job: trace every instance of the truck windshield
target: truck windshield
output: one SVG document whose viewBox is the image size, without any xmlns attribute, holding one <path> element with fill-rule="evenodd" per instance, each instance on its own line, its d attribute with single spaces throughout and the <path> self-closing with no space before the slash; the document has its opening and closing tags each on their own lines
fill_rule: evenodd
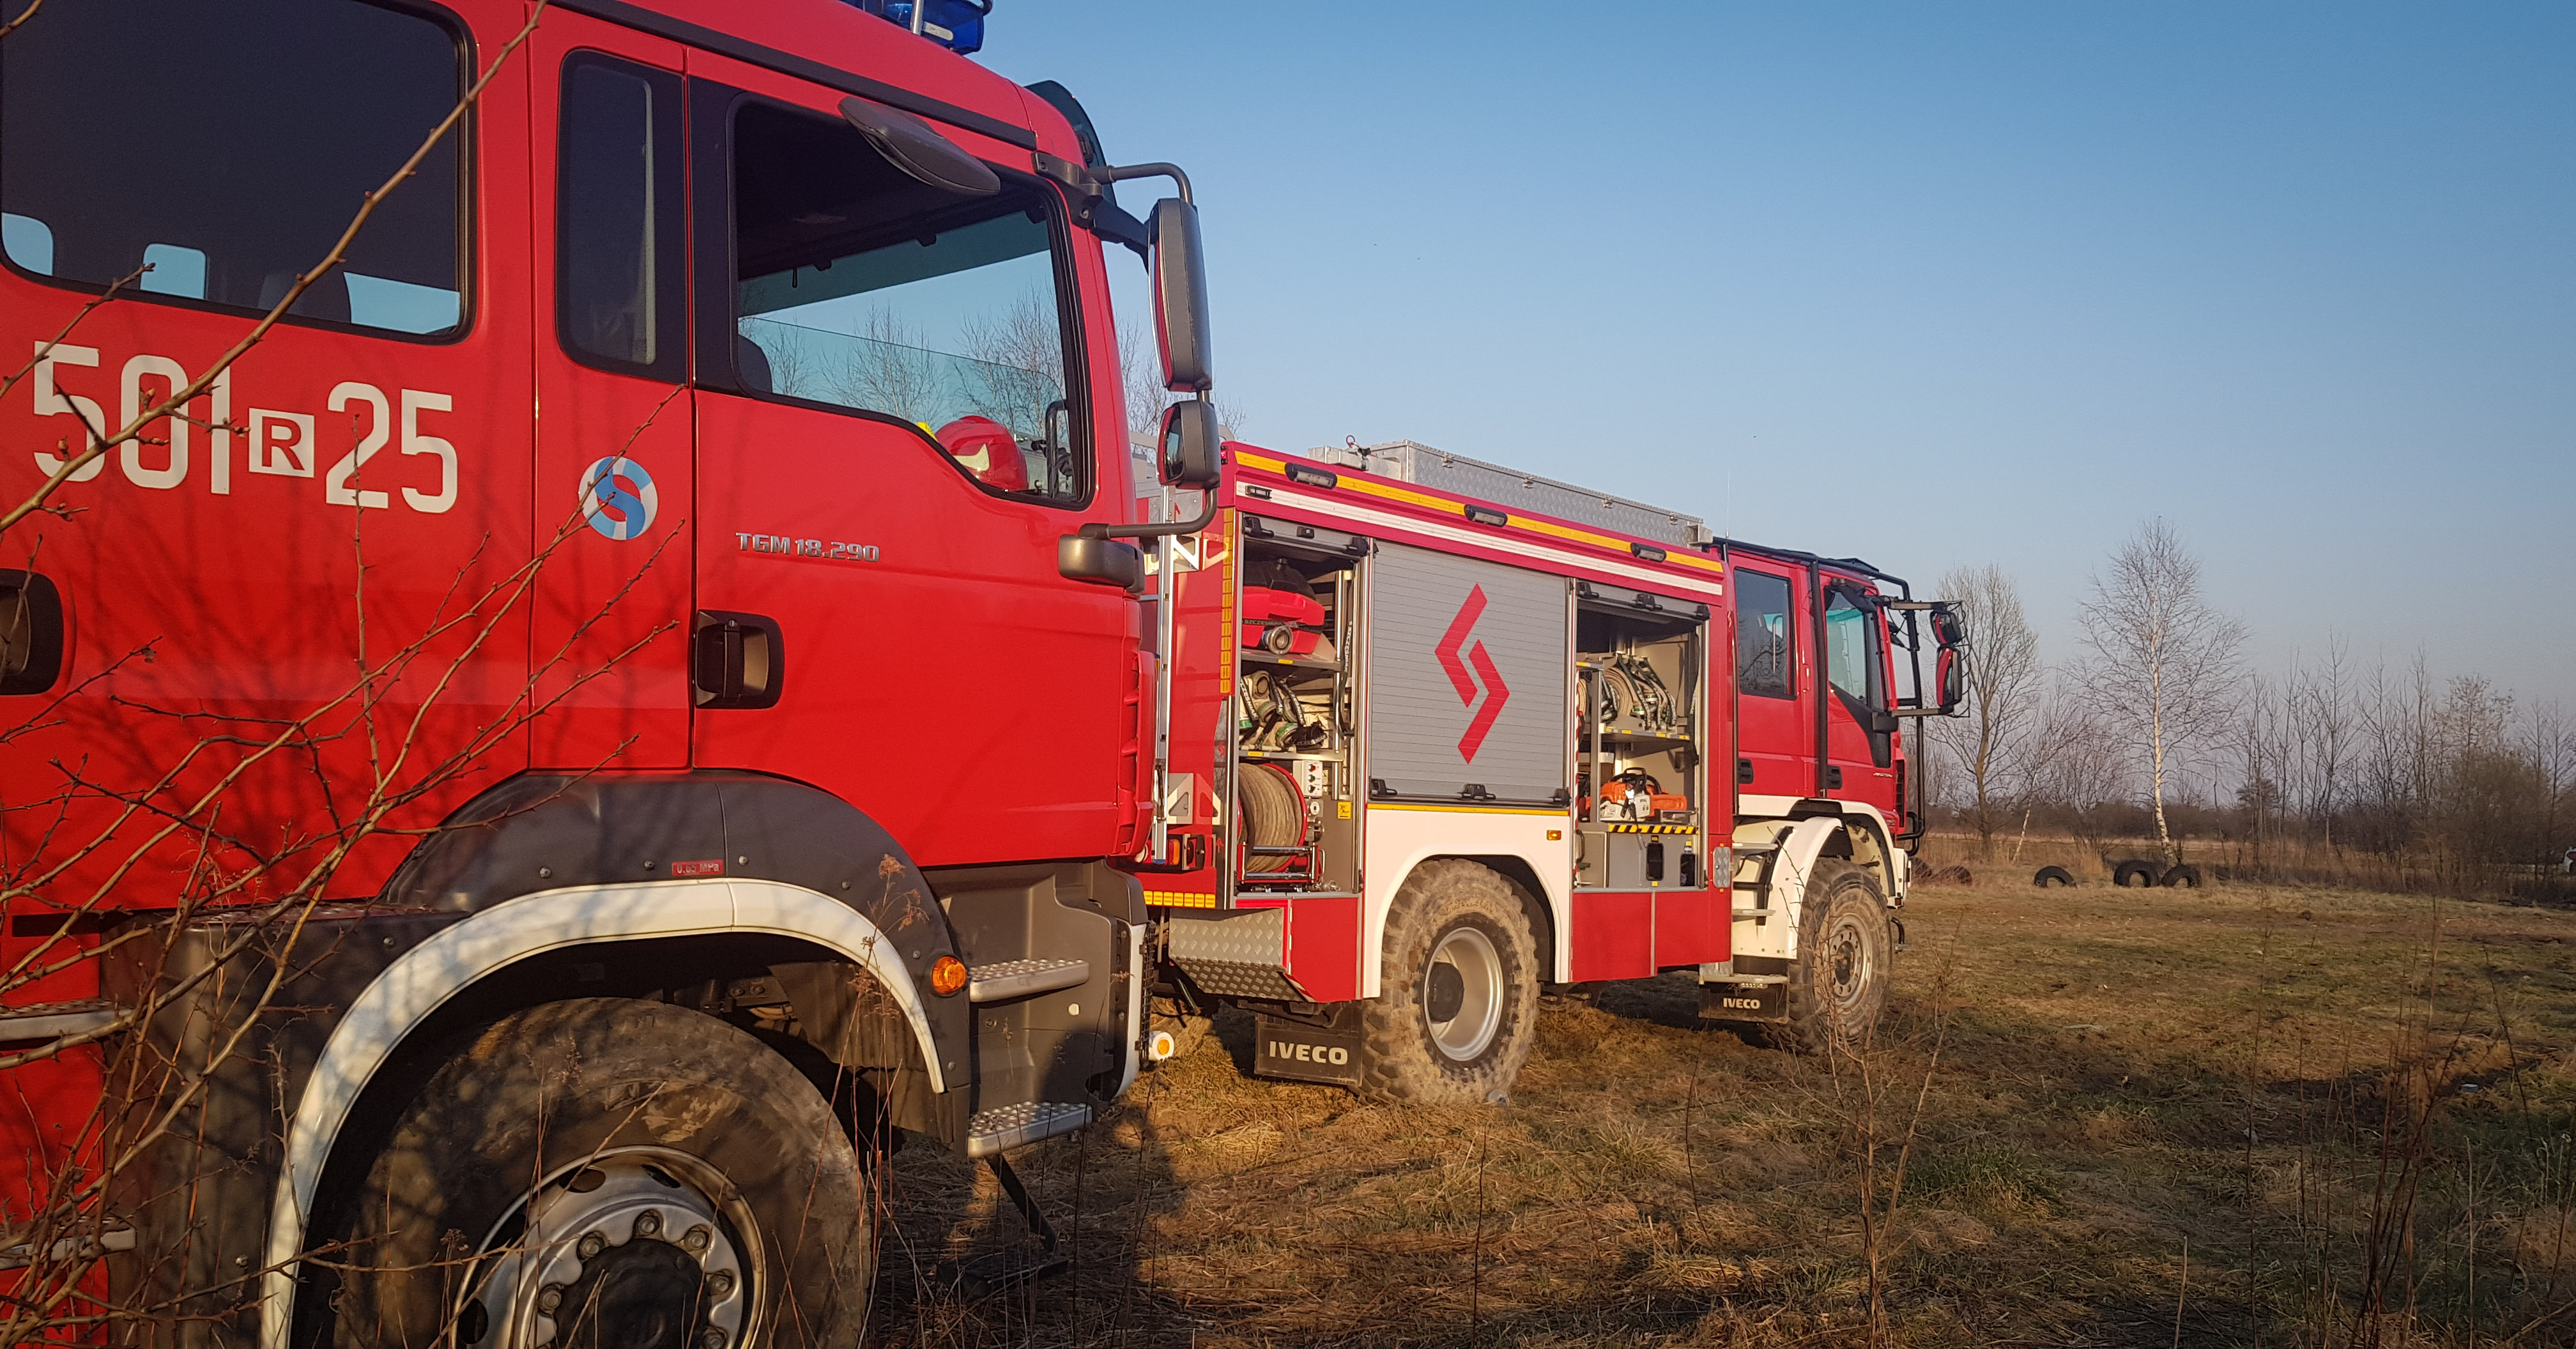
<svg viewBox="0 0 2576 1349">
<path fill-rule="evenodd" d="M 1065 402 L 1066 339 L 1047 198 L 1034 184 L 1007 184 L 998 195 L 966 199 L 921 183 L 890 166 L 847 126 L 750 104 L 736 118 L 737 324 L 765 362 L 768 391 L 880 414 L 916 424 L 936 435 L 972 417 L 1006 428 L 1022 463 L 977 468 L 979 481 L 1061 500 L 1081 491 Z"/>
</svg>

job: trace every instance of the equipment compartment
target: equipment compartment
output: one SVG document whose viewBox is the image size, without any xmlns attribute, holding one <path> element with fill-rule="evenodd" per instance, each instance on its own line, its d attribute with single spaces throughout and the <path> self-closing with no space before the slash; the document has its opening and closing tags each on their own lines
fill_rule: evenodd
<svg viewBox="0 0 2576 1349">
<path fill-rule="evenodd" d="M 1576 712 L 1574 721 L 1577 830 L 1576 887 L 1621 890 L 1700 886 L 1706 836 L 1704 762 L 1696 747 L 1704 734 L 1705 606 L 1589 583 L 1578 583 L 1576 610 Z"/>
<path fill-rule="evenodd" d="M 1360 557 L 1346 543 L 1338 548 L 1279 536 L 1247 521 L 1237 612 L 1238 664 L 1233 701 L 1230 808 L 1226 814 L 1233 885 L 1237 893 L 1349 893 L 1359 887 L 1358 836 L 1350 753 L 1355 728 L 1355 685 L 1345 657 L 1354 647 Z"/>
</svg>

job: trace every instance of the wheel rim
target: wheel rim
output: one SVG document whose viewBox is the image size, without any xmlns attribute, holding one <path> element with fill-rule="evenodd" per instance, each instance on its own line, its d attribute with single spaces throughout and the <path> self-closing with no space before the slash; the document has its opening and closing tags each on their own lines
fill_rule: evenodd
<svg viewBox="0 0 2576 1349">
<path fill-rule="evenodd" d="M 1874 971 L 1875 953 L 1863 926 L 1854 916 L 1843 915 L 1836 917 L 1827 934 L 1824 953 L 1830 984 L 1831 1001 L 1838 1012 L 1853 1011 L 1866 997 Z"/>
<path fill-rule="evenodd" d="M 455 1342 L 470 1349 L 589 1349 L 593 1346 L 645 1349 L 735 1349 L 760 1342 L 762 1290 L 752 1286 L 761 1266 L 756 1224 L 734 1185 L 702 1159 L 664 1147 L 610 1149 L 564 1169 L 539 1186 L 487 1237 L 457 1314 Z"/>
<path fill-rule="evenodd" d="M 1442 935 L 1432 952 L 1424 977 L 1424 1011 L 1427 1030 L 1434 1045 L 1449 1059 L 1462 1062 L 1475 1059 L 1491 1045 L 1501 1028 L 1504 978 L 1499 952 L 1484 932 L 1472 926 L 1459 926 Z"/>
</svg>

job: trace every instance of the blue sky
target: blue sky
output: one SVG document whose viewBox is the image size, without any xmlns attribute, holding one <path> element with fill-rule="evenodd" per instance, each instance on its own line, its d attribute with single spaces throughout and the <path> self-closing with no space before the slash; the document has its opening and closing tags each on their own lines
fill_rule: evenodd
<svg viewBox="0 0 2576 1349">
<path fill-rule="evenodd" d="M 1061 79 L 1086 101 L 1115 160 L 1176 159 L 1193 172 L 1208 234 L 1221 391 L 1242 409 L 1247 438 L 1278 448 L 1403 438 L 1677 507 L 1759 541 L 1865 558 L 1926 585 L 1953 563 L 1998 562 L 2022 582 L 2051 660 L 2074 653 L 2073 611 L 2088 571 L 2142 517 L 2167 515 L 2202 552 L 2213 596 L 2253 626 L 2258 660 L 2273 670 L 2339 631 L 2362 658 L 2486 673 L 2534 700 L 2576 696 L 2576 5 L 1318 5 L 1002 0 L 982 60 L 1019 80 Z"/>
</svg>

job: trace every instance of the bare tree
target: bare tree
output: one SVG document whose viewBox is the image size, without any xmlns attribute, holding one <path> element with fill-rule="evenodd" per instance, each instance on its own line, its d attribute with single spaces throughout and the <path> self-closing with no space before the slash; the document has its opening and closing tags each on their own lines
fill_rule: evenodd
<svg viewBox="0 0 2576 1349">
<path fill-rule="evenodd" d="M 2035 733 L 2031 760 L 2032 780 L 2038 795 L 2060 802 L 2078 839 L 2091 851 L 2099 852 L 2104 838 L 2104 806 L 2130 791 L 2133 778 L 2129 743 L 2104 718 L 2087 691 L 2091 676 L 2089 664 L 2079 663 L 2060 669 L 2044 715 Z"/>
<path fill-rule="evenodd" d="M 2241 758 L 2237 800 L 2245 822 L 2252 863 L 2258 870 L 2263 864 L 2266 838 L 2278 833 L 2289 811 L 2292 795 L 2288 776 L 2298 759 L 2292 748 L 2290 695 L 2259 674 L 2247 678 L 2235 714 L 2236 747 Z"/>
<path fill-rule="evenodd" d="M 1940 580 L 1937 592 L 1959 604 L 1976 645 L 1976 659 L 1969 663 L 1967 719 L 1939 726 L 1940 744 L 1964 775 L 1970 794 L 1969 819 L 1979 838 L 1979 857 L 1991 860 L 1993 837 L 2006 789 L 2021 783 L 2039 719 L 2040 667 L 2037 638 L 2029 625 L 2016 584 L 1992 563 L 1981 567 L 1953 569 Z"/>
<path fill-rule="evenodd" d="M 2329 850 L 2337 846 L 2333 817 L 2342 804 L 2346 787 L 2343 780 L 2357 745 L 2354 677 L 2348 647 L 2341 637 L 2329 634 L 2323 665 L 2294 673 L 2287 698 L 2301 748 L 2302 777 L 2309 788 L 2305 808 Z"/>
<path fill-rule="evenodd" d="M 2245 634 L 2244 625 L 2211 606 L 2201 592 L 2200 565 L 2170 523 L 2159 517 L 2145 522 L 2092 579 L 2091 595 L 2081 608 L 2085 642 L 2098 658 L 2092 688 L 2099 710 L 2143 754 L 2159 842 L 2169 866 L 2179 862 L 2166 811 L 2168 789 L 2191 754 L 2225 731 L 2231 716 Z"/>
</svg>

